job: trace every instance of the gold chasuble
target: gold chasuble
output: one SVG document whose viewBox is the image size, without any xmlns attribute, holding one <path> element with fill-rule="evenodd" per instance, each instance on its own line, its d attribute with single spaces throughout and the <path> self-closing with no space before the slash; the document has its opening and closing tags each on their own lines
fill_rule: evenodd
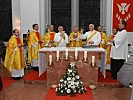
<svg viewBox="0 0 133 100">
<path fill-rule="evenodd" d="M 48 46 L 55 47 L 54 41 L 54 37 L 56 33 L 54 32 L 47 32 L 44 37 L 44 46 Z"/>
<path fill-rule="evenodd" d="M 28 38 L 28 63 L 32 64 L 31 63 L 31 62 L 34 58 L 34 60 L 38 60 L 38 53 L 39 49 L 43 48 L 42 47 L 42 46 L 39 42 L 43 41 L 42 40 L 42 38 L 39 32 L 37 32 L 34 30 L 32 30 Z"/>
<path fill-rule="evenodd" d="M 69 42 L 68 40 L 69 44 L 69 47 L 82 47 L 82 39 L 80 39 L 81 33 L 79 32 L 76 33 L 72 32 L 71 34 L 70 32 L 69 38 Z"/>
<path fill-rule="evenodd" d="M 107 46 L 106 47 L 107 55 L 107 59 L 106 64 L 111 64 L 110 51 L 111 53 L 111 44 L 108 43 L 109 40 L 114 39 L 115 35 L 110 35 L 110 36 L 106 38 Z"/>
<path fill-rule="evenodd" d="M 17 70 L 20 70 L 24 68 L 25 67 L 24 56 L 23 51 L 23 47 L 19 47 L 16 45 L 21 44 L 23 43 L 21 42 L 20 38 L 17 38 L 17 37 L 13 35 L 9 40 L 8 43 L 6 50 L 6 54 L 4 64 L 5 67 L 11 72 L 13 68 Z"/>
<path fill-rule="evenodd" d="M 100 48 L 101 47 L 105 49 L 106 49 L 106 34 L 102 32 L 100 33 L 101 35 L 101 39 L 102 39 L 100 44 Z"/>
</svg>

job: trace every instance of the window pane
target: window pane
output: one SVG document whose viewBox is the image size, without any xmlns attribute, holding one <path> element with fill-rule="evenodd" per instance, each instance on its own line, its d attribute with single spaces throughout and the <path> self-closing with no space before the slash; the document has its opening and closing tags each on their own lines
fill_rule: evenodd
<svg viewBox="0 0 133 100">
<path fill-rule="evenodd" d="M 0 41 L 2 39 L 4 41 L 8 41 L 12 34 L 12 11 L 11 4 L 11 0 L 0 0 Z"/>
<path fill-rule="evenodd" d="M 57 29 L 59 25 L 63 25 L 64 29 L 67 33 L 68 35 L 70 33 L 71 29 L 71 0 L 51 0 L 51 22 L 55 27 L 55 31 L 58 32 L 58 29 Z"/>
<path fill-rule="evenodd" d="M 100 23 L 100 0 L 79 0 L 79 25 L 80 27 L 84 27 L 87 32 L 88 28 L 88 26 L 91 22 L 92 23 L 97 27 Z"/>
</svg>

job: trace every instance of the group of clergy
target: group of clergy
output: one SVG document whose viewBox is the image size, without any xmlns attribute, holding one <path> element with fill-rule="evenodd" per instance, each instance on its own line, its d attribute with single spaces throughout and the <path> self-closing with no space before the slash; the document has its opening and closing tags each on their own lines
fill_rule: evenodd
<svg viewBox="0 0 133 100">
<path fill-rule="evenodd" d="M 109 65 L 111 61 L 111 67 L 112 76 L 113 78 L 117 78 L 117 74 L 122 65 L 125 60 L 127 55 L 124 54 L 128 54 L 126 52 L 127 48 L 123 46 L 125 46 L 127 42 L 127 33 L 125 29 L 126 27 L 124 22 L 120 22 L 119 27 L 122 30 L 118 31 L 117 28 L 115 28 L 113 30 L 113 34 L 110 35 L 112 36 L 106 37 L 106 34 L 102 31 L 104 27 L 100 26 L 99 25 L 98 30 L 97 32 L 94 28 L 94 24 L 90 24 L 89 27 L 89 31 L 84 34 L 83 30 L 82 28 L 80 32 L 79 30 L 80 29 L 76 26 L 73 27 L 73 31 L 68 37 L 67 33 L 65 33 L 63 26 L 59 26 L 58 29 L 59 32 L 58 33 L 54 32 L 54 26 L 52 25 L 49 26 L 49 30 L 45 35 L 43 39 L 42 37 L 38 30 L 39 30 L 39 26 L 38 24 L 34 24 L 32 27 L 33 29 L 28 36 L 28 40 L 27 38 L 28 44 L 28 62 L 34 70 L 38 70 L 39 63 L 38 59 L 38 55 L 39 49 L 46 47 L 81 47 L 85 44 L 86 45 L 96 45 L 99 47 L 101 47 L 107 50 L 108 54 L 107 55 L 107 65 L 108 63 Z M 15 79 L 19 79 L 24 76 L 24 69 L 26 64 L 24 60 L 24 56 L 23 49 L 24 44 L 22 42 L 19 36 L 19 31 L 18 29 L 14 29 L 13 31 L 13 35 L 9 40 L 7 45 L 6 54 L 5 58 L 4 65 L 11 73 L 12 78 Z M 86 41 L 81 41 L 84 39 L 86 39 Z M 111 57 L 110 59 L 110 55 L 111 53 Z"/>
</svg>

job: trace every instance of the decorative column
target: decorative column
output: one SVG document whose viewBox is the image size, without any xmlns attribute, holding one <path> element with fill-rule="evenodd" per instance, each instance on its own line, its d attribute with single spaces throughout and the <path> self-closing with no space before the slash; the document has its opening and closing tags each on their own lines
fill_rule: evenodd
<svg viewBox="0 0 133 100">
<path fill-rule="evenodd" d="M 71 0 L 71 8 L 72 8 L 71 12 L 72 24 L 71 25 L 73 29 L 73 26 L 78 26 L 79 24 L 79 0 Z"/>
</svg>

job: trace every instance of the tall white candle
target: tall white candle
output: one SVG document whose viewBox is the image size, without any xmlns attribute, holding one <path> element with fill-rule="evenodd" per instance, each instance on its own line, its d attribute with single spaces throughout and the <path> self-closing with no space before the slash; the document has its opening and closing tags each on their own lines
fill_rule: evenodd
<svg viewBox="0 0 133 100">
<path fill-rule="evenodd" d="M 84 59 L 86 62 L 87 56 L 87 51 L 84 51 Z"/>
<path fill-rule="evenodd" d="M 57 51 L 56 54 L 57 60 L 59 60 L 59 51 Z"/>
<path fill-rule="evenodd" d="M 92 66 L 94 66 L 95 62 L 95 56 L 92 56 Z"/>
<path fill-rule="evenodd" d="M 49 55 L 49 62 L 51 66 L 52 63 L 52 55 Z"/>
<path fill-rule="evenodd" d="M 79 50 L 75 49 L 75 59 L 79 58 L 78 57 L 78 51 Z"/>
<path fill-rule="evenodd" d="M 66 56 L 66 59 L 68 59 L 68 49 L 66 49 L 66 54 L 65 52 Z"/>
</svg>

